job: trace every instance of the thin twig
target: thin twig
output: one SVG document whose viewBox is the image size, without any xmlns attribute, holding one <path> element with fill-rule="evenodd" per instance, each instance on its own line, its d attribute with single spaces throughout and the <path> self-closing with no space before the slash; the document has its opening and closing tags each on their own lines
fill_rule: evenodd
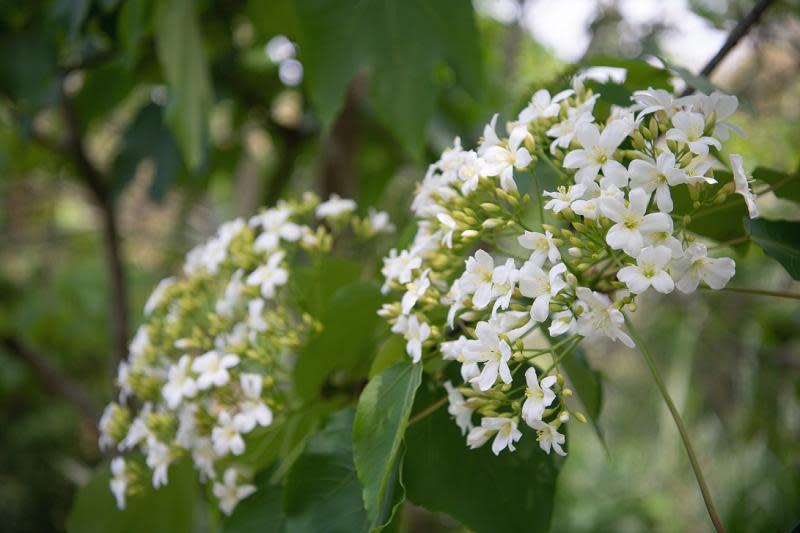
<svg viewBox="0 0 800 533">
<path fill-rule="evenodd" d="M 70 98 L 62 90 L 62 110 L 68 134 L 67 142 L 68 154 L 73 160 L 77 168 L 79 177 L 90 190 L 101 212 L 104 249 L 108 267 L 110 292 L 109 297 L 113 350 L 116 357 L 111 362 L 113 368 L 126 355 L 128 340 L 128 296 L 125 275 L 125 268 L 120 247 L 120 237 L 117 225 L 115 204 L 111 195 L 108 178 L 90 161 L 84 142 L 78 117 Z"/>
<path fill-rule="evenodd" d="M 758 289 L 734 287 L 725 287 L 718 290 L 729 292 L 733 292 L 753 295 L 774 297 L 790 299 L 800 300 L 800 293 L 791 293 Z M 707 290 L 714 291 L 714 289 L 705 289 Z"/>
<path fill-rule="evenodd" d="M 430 405 L 409 419 L 407 426 L 409 427 L 415 424 L 428 416 L 432 414 L 445 404 L 448 400 L 448 396 L 445 396 Z"/>
<path fill-rule="evenodd" d="M 722 46 L 718 51 L 700 71 L 701 76 L 709 77 L 727 55 L 739 42 L 758 22 L 763 14 L 774 0 L 759 0 L 745 17 L 741 19 L 729 34 Z M 685 96 L 694 92 L 695 88 L 688 86 L 681 96 Z"/>
<path fill-rule="evenodd" d="M 683 420 L 669 393 L 652 356 L 647 349 L 627 315 L 624 315 L 627 327 L 633 338 L 637 347 L 644 358 L 652 374 L 658 388 L 678 429 L 681 439 L 690 461 L 691 466 L 696 478 L 707 510 L 715 529 L 719 533 L 724 533 L 725 530 L 715 508 L 709 488 L 704 477 Z"/>
<path fill-rule="evenodd" d="M 97 405 L 85 392 L 82 386 L 59 371 L 47 358 L 31 349 L 16 338 L 11 336 L 2 336 L 0 340 L 0 345 L 7 353 L 20 361 L 33 371 L 41 381 L 44 387 L 50 394 L 62 398 L 76 408 L 89 426 L 94 427 L 99 417 L 100 411 Z"/>
</svg>

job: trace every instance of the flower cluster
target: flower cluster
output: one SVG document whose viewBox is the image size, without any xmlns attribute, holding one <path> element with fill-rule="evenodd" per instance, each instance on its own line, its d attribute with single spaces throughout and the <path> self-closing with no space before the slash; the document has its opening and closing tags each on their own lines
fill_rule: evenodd
<svg viewBox="0 0 800 533">
<path fill-rule="evenodd" d="M 445 382 L 450 411 L 473 449 L 491 440 L 493 453 L 515 449 L 523 423 L 535 431 L 541 449 L 564 455 L 565 436 L 560 427 L 573 415 L 583 421 L 583 414 L 570 410 L 565 401 L 572 395 L 560 371 L 560 362 L 585 338 L 606 338 L 634 346 L 625 328 L 625 310 L 634 311 L 638 296 L 650 290 L 662 293 L 695 291 L 701 282 L 713 289 L 723 288 L 736 271 L 733 259 L 711 257 L 706 246 L 688 229 L 694 217 L 704 217 L 736 191 L 743 196 L 752 218 L 759 214 L 740 156 L 730 155 L 731 178 L 720 154 L 722 143 L 736 128 L 727 120 L 737 108 L 736 97 L 715 93 L 676 98 L 664 90 L 649 89 L 635 92 L 628 108 L 596 105 L 601 99 L 576 78 L 571 89 L 552 96 L 545 90 L 537 91 L 516 119 L 506 124 L 507 137 L 497 134 L 497 114 L 486 127 L 476 150 L 463 149 L 458 138 L 429 169 L 414 198 L 412 209 L 418 220 L 418 232 L 409 248 L 393 251 L 383 260 L 384 290 L 398 297 L 380 312 L 406 340 L 408 355 L 416 362 L 436 356 L 459 362 L 461 385 Z M 550 190 L 539 190 L 547 172 L 558 175 Z M 518 189 L 531 190 L 535 201 Z"/>
<path fill-rule="evenodd" d="M 128 360 L 120 364 L 118 374 L 119 400 L 107 406 L 100 423 L 100 447 L 127 454 L 113 458 L 111 487 L 120 509 L 125 506 L 126 496 L 136 494 L 150 478 L 155 489 L 168 483 L 170 465 L 185 456 L 191 459 L 202 480 L 212 482 L 212 491 L 222 511 L 229 514 L 240 500 L 254 491 L 245 455 L 250 439 L 282 417 L 292 405 L 291 371 L 296 354 L 310 333 L 320 326 L 313 317 L 296 309 L 289 289 L 291 266 L 301 253 L 313 256 L 330 252 L 335 235 L 351 225 L 356 235 L 368 237 L 394 229 L 384 213 L 371 212 L 365 219 L 355 216 L 355 202 L 335 196 L 322 203 L 310 193 L 299 202 L 283 202 L 247 220 L 237 219 L 223 224 L 214 238 L 188 252 L 181 276 L 163 280 L 145 303 L 144 321 L 132 340 Z"/>
</svg>

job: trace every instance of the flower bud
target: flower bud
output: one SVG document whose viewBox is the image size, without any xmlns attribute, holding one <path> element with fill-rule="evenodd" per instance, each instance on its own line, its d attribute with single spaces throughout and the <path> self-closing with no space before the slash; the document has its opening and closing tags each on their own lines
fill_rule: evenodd
<svg viewBox="0 0 800 533">
<path fill-rule="evenodd" d="M 570 247 L 567 251 L 570 256 L 577 258 L 582 256 L 582 251 L 580 248 L 573 246 L 575 247 Z"/>
</svg>

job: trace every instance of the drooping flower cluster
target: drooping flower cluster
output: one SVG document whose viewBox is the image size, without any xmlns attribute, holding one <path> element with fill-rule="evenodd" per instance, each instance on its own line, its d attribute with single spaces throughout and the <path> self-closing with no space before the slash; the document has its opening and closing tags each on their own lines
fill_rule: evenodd
<svg viewBox="0 0 800 533">
<path fill-rule="evenodd" d="M 229 514 L 240 500 L 253 492 L 246 455 L 250 441 L 292 407 L 291 369 L 299 347 L 318 325 L 315 318 L 298 310 L 289 289 L 292 264 L 303 254 L 313 256 L 329 253 L 335 236 L 350 225 L 358 236 L 368 238 L 394 229 L 385 213 L 372 212 L 364 219 L 355 216 L 355 202 L 334 196 L 322 203 L 310 193 L 299 202 L 283 202 L 246 220 L 240 218 L 223 224 L 214 238 L 190 251 L 181 276 L 165 279 L 157 286 L 144 307 L 145 319 L 132 340 L 128 360 L 120 364 L 117 381 L 120 390 L 119 401 L 108 405 L 100 422 L 100 447 L 124 453 L 112 460 L 111 489 L 120 508 L 124 508 L 127 495 L 133 495 L 149 480 L 156 489 L 168 483 L 170 466 L 182 457 L 189 457 L 203 480 L 212 483 L 212 491 L 222 511 Z"/>
<path fill-rule="evenodd" d="M 759 215 L 740 156 L 730 155 L 731 179 L 720 154 L 722 144 L 736 128 L 727 120 L 737 108 L 736 97 L 715 93 L 676 98 L 666 91 L 650 89 L 635 92 L 630 107 L 598 106 L 599 98 L 576 77 L 572 88 L 552 96 L 545 90 L 537 91 L 515 120 L 506 124 L 507 137 L 497 134 L 497 114 L 490 120 L 476 150 L 463 149 L 459 139 L 430 167 L 417 192 L 411 207 L 418 220 L 418 231 L 409 249 L 391 251 L 383 261 L 384 289 L 398 298 L 380 311 L 392 325 L 392 331 L 405 337 L 407 352 L 414 362 L 437 356 L 460 363 L 461 386 L 445 383 L 451 414 L 473 449 L 491 440 L 494 453 L 514 449 L 524 423 L 535 431 L 542 450 L 564 455 L 565 436 L 559 429 L 572 415 L 585 419 L 565 404 L 573 392 L 565 386 L 559 363 L 585 338 L 602 337 L 634 346 L 625 328 L 624 310 L 634 311 L 637 297 L 650 289 L 662 293 L 695 291 L 702 282 L 713 290 L 723 288 L 736 271 L 733 259 L 711 257 L 705 245 L 688 228 L 694 218 L 709 215 L 735 191 L 743 196 L 751 217 Z M 556 173 L 561 182 L 541 191 L 546 172 Z"/>
</svg>

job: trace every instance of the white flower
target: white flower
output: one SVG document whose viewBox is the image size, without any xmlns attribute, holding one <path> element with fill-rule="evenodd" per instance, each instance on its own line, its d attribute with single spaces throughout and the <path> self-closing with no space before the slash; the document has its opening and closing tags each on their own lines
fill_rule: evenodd
<svg viewBox="0 0 800 533">
<path fill-rule="evenodd" d="M 110 433 L 115 414 L 119 408 L 117 404 L 111 403 L 105 407 L 98 424 L 100 435 L 98 444 L 101 450 L 105 450 L 110 448 L 116 443 Z"/>
<path fill-rule="evenodd" d="M 604 175 L 615 172 L 614 167 L 620 163 L 613 158 L 616 150 L 629 134 L 629 126 L 623 121 L 610 121 L 601 133 L 596 125 L 591 123 L 581 124 L 577 129 L 576 134 L 578 141 L 582 148 L 567 153 L 564 160 L 563 167 L 571 169 L 578 169 L 575 176 L 576 183 L 585 184 L 594 181 L 602 168 Z"/>
<path fill-rule="evenodd" d="M 554 337 L 562 335 L 573 330 L 576 325 L 576 321 L 573 312 L 570 310 L 564 310 L 553 314 L 551 317 L 551 324 L 548 329 L 549 334 Z"/>
<path fill-rule="evenodd" d="M 152 437 L 148 437 L 147 446 L 146 464 L 153 471 L 152 482 L 154 488 L 158 488 L 168 483 L 168 469 L 173 458 L 168 446 Z"/>
<path fill-rule="evenodd" d="M 715 124 L 714 135 L 718 138 L 723 141 L 727 140 L 731 131 L 743 137 L 744 133 L 737 127 L 726 120 L 733 115 L 738 107 L 738 100 L 736 96 L 724 94 L 716 91 L 709 95 L 699 93 L 692 96 L 694 103 L 694 107 L 698 109 L 707 118 L 711 117 L 713 112 L 715 119 Z"/>
<path fill-rule="evenodd" d="M 145 352 L 150 348 L 150 342 L 147 327 L 143 325 L 138 328 L 129 346 L 129 360 L 131 364 L 135 364 L 137 360 L 141 359 L 145 356 Z"/>
<path fill-rule="evenodd" d="M 396 333 L 403 334 L 407 342 L 406 347 L 407 354 L 411 357 L 414 363 L 418 363 L 421 359 L 422 345 L 428 338 L 431 332 L 430 326 L 424 322 L 420 322 L 415 315 L 406 316 L 405 314 L 398 317 L 397 321 L 392 328 L 392 332 Z"/>
<path fill-rule="evenodd" d="M 544 209 L 553 210 L 554 213 L 558 213 L 565 209 L 569 208 L 573 202 L 580 199 L 586 191 L 586 186 L 582 184 L 577 184 L 567 187 L 561 186 L 554 192 L 544 191 L 543 195 L 552 198 L 544 205 Z"/>
<path fill-rule="evenodd" d="M 218 299 L 215 305 L 215 309 L 216 313 L 224 317 L 229 318 L 233 315 L 236 306 L 239 301 L 244 284 L 241 281 L 244 274 L 243 269 L 238 269 L 232 276 L 223 293 L 222 297 Z"/>
<path fill-rule="evenodd" d="M 146 421 L 152 411 L 152 403 L 146 402 L 143 406 L 138 415 L 132 422 L 124 439 L 118 445 L 118 450 L 125 450 L 134 448 L 141 442 L 150 437 L 150 431 L 147 426 Z"/>
<path fill-rule="evenodd" d="M 479 142 L 479 146 L 477 154 L 482 157 L 489 148 L 499 145 L 501 141 L 500 140 L 496 133 L 496 125 L 499 115 L 500 114 L 495 113 L 489 123 L 484 126 L 483 134 Z M 460 148 L 460 140 L 457 138 L 459 142 L 459 150 Z"/>
<path fill-rule="evenodd" d="M 196 381 L 198 390 L 206 390 L 214 386 L 220 387 L 224 385 L 228 382 L 230 377 L 228 369 L 237 365 L 240 360 L 238 356 L 233 354 L 227 354 L 220 356 L 219 352 L 212 350 L 200 356 L 195 359 L 191 366 L 192 370 L 198 374 Z"/>
<path fill-rule="evenodd" d="M 469 151 L 463 153 L 458 170 L 457 176 L 461 183 L 460 191 L 463 196 L 467 196 L 477 190 L 481 176 L 483 162 L 474 151 Z"/>
<path fill-rule="evenodd" d="M 316 217 L 322 219 L 327 219 L 338 218 L 354 211 L 357 207 L 355 202 L 350 199 L 344 199 L 336 194 L 332 194 L 328 200 L 319 204 L 316 209 Z"/>
<path fill-rule="evenodd" d="M 534 299 L 530 312 L 530 317 L 538 322 L 544 322 L 549 314 L 549 306 L 551 298 L 556 295 L 567 285 L 563 277 L 567 266 L 563 263 L 556 264 L 546 274 L 535 261 L 529 260 L 520 268 L 520 292 L 525 296 Z"/>
<path fill-rule="evenodd" d="M 577 333 L 586 337 L 605 336 L 613 340 L 618 340 L 630 348 L 634 347 L 633 340 L 620 328 L 624 322 L 624 317 L 620 311 L 614 307 L 606 295 L 592 291 L 585 287 L 577 287 L 576 293 L 581 302 L 586 306 L 584 311 L 579 317 L 576 324 Z"/>
<path fill-rule="evenodd" d="M 472 301 L 475 308 L 481 309 L 487 306 L 492 297 L 492 281 L 494 269 L 494 260 L 488 253 L 483 250 L 478 250 L 475 255 L 467 259 L 465 271 L 461 278 L 462 287 L 466 293 L 473 294 Z"/>
<path fill-rule="evenodd" d="M 262 385 L 262 378 L 260 374 L 242 373 L 240 377 L 240 381 L 243 394 L 246 399 L 239 404 L 239 411 L 233 418 L 234 425 L 243 433 L 248 433 L 254 429 L 256 425 L 264 427 L 271 425 L 273 418 L 272 412 L 269 408 L 263 401 L 261 397 Z"/>
<path fill-rule="evenodd" d="M 466 402 L 462 394 L 454 387 L 450 381 L 445 381 L 444 386 L 448 395 L 448 400 L 449 404 L 448 409 L 449 414 L 455 417 L 456 423 L 460 428 L 464 435 L 473 428 L 471 417 L 472 417 L 473 410 Z"/>
<path fill-rule="evenodd" d="M 239 502 L 252 494 L 256 491 L 256 487 L 250 484 L 240 485 L 237 482 L 238 473 L 235 468 L 231 467 L 226 469 L 223 475 L 223 483 L 215 482 L 213 486 L 213 494 L 219 501 L 219 505 L 224 514 L 230 515 Z"/>
<path fill-rule="evenodd" d="M 210 438 L 197 438 L 192 441 L 192 460 L 196 468 L 200 471 L 202 480 L 216 478 L 216 473 L 214 467 L 214 463 L 217 458 Z"/>
<path fill-rule="evenodd" d="M 387 282 L 395 280 L 402 284 L 405 284 L 411 281 L 412 274 L 413 270 L 420 268 L 422 260 L 418 255 L 409 253 L 409 250 L 403 250 L 398 254 L 397 249 L 391 249 L 388 257 L 384 257 L 383 261 L 384 265 L 381 272 Z"/>
<path fill-rule="evenodd" d="M 198 437 L 197 430 L 197 421 L 196 417 L 198 408 L 198 405 L 194 403 L 187 403 L 182 406 L 178 416 L 178 428 L 176 432 L 175 441 L 178 445 L 186 449 L 190 449 Z"/>
<path fill-rule="evenodd" d="M 667 131 L 666 136 L 667 140 L 672 140 L 687 144 L 691 152 L 703 156 L 709 153 L 709 145 L 721 150 L 721 143 L 716 139 L 709 136 L 704 136 L 705 124 L 705 118 L 702 114 L 698 113 L 683 111 L 679 111 L 672 118 L 673 128 Z"/>
<path fill-rule="evenodd" d="M 223 456 L 230 452 L 232 455 L 241 455 L 245 450 L 245 443 L 240 433 L 240 429 L 228 412 L 224 410 L 218 414 L 218 425 L 213 427 L 211 436 L 214 452 L 219 456 Z"/>
<path fill-rule="evenodd" d="M 245 326 L 255 332 L 264 332 L 268 330 L 268 324 L 264 317 L 264 313 L 265 301 L 262 299 L 253 299 L 248 302 L 248 313 Z M 234 328 L 233 334 L 236 335 L 244 332 L 238 329 L 237 328 L 238 324 Z"/>
<path fill-rule="evenodd" d="M 265 251 L 269 252 L 275 250 L 278 246 L 281 239 L 291 242 L 295 242 L 301 238 L 303 232 L 301 226 L 290 221 L 292 210 L 287 207 L 276 207 L 267 210 L 251 218 L 249 222 L 251 227 L 261 226 L 262 230 L 261 234 L 257 237 L 254 243 L 254 250 L 261 252 Z"/>
<path fill-rule="evenodd" d="M 550 150 L 551 154 L 555 154 L 558 148 L 564 149 L 568 147 L 574 138 L 577 128 L 584 124 L 594 122 L 594 117 L 592 112 L 597 96 L 597 94 L 577 107 L 569 108 L 567 112 L 567 118 L 563 121 L 554 125 L 545 134 L 556 139 L 550 144 Z"/>
<path fill-rule="evenodd" d="M 175 365 L 171 365 L 168 372 L 168 380 L 162 389 L 162 394 L 166 401 L 167 405 L 170 409 L 174 409 L 179 405 L 183 398 L 191 398 L 195 396 L 197 392 L 197 385 L 195 381 L 189 374 L 190 368 L 192 362 L 190 355 L 183 355 Z"/>
<path fill-rule="evenodd" d="M 603 204 L 603 212 L 616 223 L 611 227 L 606 235 L 606 241 L 612 249 L 617 250 L 621 249 L 630 256 L 636 257 L 643 246 L 645 234 L 655 232 L 666 231 L 671 225 L 670 216 L 664 213 L 652 213 L 645 215 L 650 196 L 643 189 L 632 189 L 629 194 L 629 202 L 627 206 L 619 200 L 613 199 L 606 200 Z"/>
<path fill-rule="evenodd" d="M 454 231 L 457 229 L 457 223 L 448 213 L 437 213 L 437 219 L 442 226 L 441 230 L 443 234 L 441 241 L 442 244 L 448 248 L 452 248 L 452 240 Z"/>
<path fill-rule="evenodd" d="M 427 269 L 420 274 L 420 277 L 406 284 L 406 291 L 402 298 L 401 305 L 403 314 L 408 314 L 414 306 L 418 300 L 424 296 L 430 286 L 430 281 L 428 277 L 430 269 Z"/>
<path fill-rule="evenodd" d="M 632 107 L 633 110 L 639 111 L 638 120 L 641 120 L 646 115 L 660 111 L 664 111 L 667 117 L 671 117 L 687 103 L 685 99 L 681 98 L 676 98 L 668 91 L 661 89 L 654 89 L 650 87 L 646 90 L 639 90 L 634 92 L 631 98 L 635 103 Z"/>
<path fill-rule="evenodd" d="M 284 285 L 288 282 L 288 272 L 279 265 L 285 256 L 284 252 L 280 251 L 270 255 L 266 264 L 259 267 L 250 274 L 247 279 L 247 284 L 259 286 L 262 296 L 266 299 L 270 299 L 274 298 L 276 288 Z"/>
<path fill-rule="evenodd" d="M 498 145 L 489 147 L 482 156 L 484 162 L 483 173 L 487 176 L 499 176 L 501 187 L 508 192 L 517 192 L 517 187 L 513 179 L 513 169 L 522 170 L 526 169 L 533 159 L 527 149 L 520 144 L 530 135 L 526 126 L 517 126 L 511 132 L 506 146 Z"/>
<path fill-rule="evenodd" d="M 661 246 L 643 248 L 637 258 L 637 265 L 623 267 L 617 274 L 618 279 L 627 285 L 631 292 L 638 294 L 643 292 L 652 286 L 656 291 L 666 294 L 671 292 L 674 288 L 674 281 L 664 269 L 671 259 L 673 253 L 669 248 Z"/>
<path fill-rule="evenodd" d="M 506 448 L 510 451 L 515 451 L 514 443 L 521 438 L 522 434 L 518 429 L 516 419 L 500 417 L 484 417 L 481 421 L 481 425 L 484 430 L 491 435 L 492 433 L 496 432 L 495 438 L 492 444 L 492 452 L 497 455 Z"/>
<path fill-rule="evenodd" d="M 519 274 L 513 259 L 509 258 L 505 263 L 494 268 L 492 275 L 492 297 L 496 298 L 492 311 L 493 316 L 499 308 L 506 309 L 510 304 L 510 300 L 513 295 Z"/>
<path fill-rule="evenodd" d="M 371 207 L 368 210 L 368 219 L 371 230 L 375 233 L 391 233 L 395 231 L 395 226 L 391 221 L 388 213 L 384 211 L 378 211 Z"/>
<path fill-rule="evenodd" d="M 687 293 L 695 291 L 700 281 L 705 282 L 710 288 L 718 290 L 723 288 L 735 273 L 735 262 L 730 258 L 708 258 L 705 245 L 698 243 L 694 243 L 685 250 L 684 257 L 677 261 L 674 266 L 675 275 L 677 279 L 676 287 L 682 292 Z"/>
<path fill-rule="evenodd" d="M 527 386 L 525 392 L 526 399 L 522 407 L 522 417 L 530 426 L 535 421 L 541 421 L 546 408 L 552 404 L 555 399 L 555 393 L 550 389 L 557 381 L 556 376 L 551 375 L 545 377 L 539 382 L 535 367 L 529 367 L 525 374 L 526 382 Z"/>
<path fill-rule="evenodd" d="M 545 89 L 540 89 L 534 93 L 529 103 L 520 113 L 517 121 L 524 124 L 529 124 L 529 123 L 540 118 L 550 118 L 558 116 L 560 109 L 559 101 L 560 102 L 575 93 L 571 90 L 566 90 L 558 93 L 551 98 L 550 93 Z"/>
<path fill-rule="evenodd" d="M 658 155 L 656 161 L 639 159 L 632 161 L 629 166 L 630 182 L 631 188 L 643 188 L 648 195 L 655 191 L 656 204 L 661 212 L 670 213 L 673 208 L 673 202 L 671 197 L 670 188 L 687 182 L 688 178 L 683 170 L 675 166 L 675 156 L 669 151 L 665 151 Z"/>
<path fill-rule="evenodd" d="M 496 331 L 486 322 L 479 322 L 475 328 L 477 339 L 469 341 L 466 350 L 469 360 L 473 362 L 484 362 L 480 375 L 470 381 L 477 383 L 480 390 L 485 391 L 491 388 L 496 382 L 498 374 L 504 383 L 512 383 L 512 377 L 508 365 L 511 355 L 511 349 L 507 342 L 500 339 Z"/>
<path fill-rule="evenodd" d="M 558 454 L 565 457 L 566 453 L 561 446 L 565 441 L 565 436 L 558 432 L 557 428 L 551 424 L 541 421 L 534 421 L 531 425 L 532 428 L 537 430 L 537 439 L 542 450 L 549 454 L 552 448 Z"/>
<path fill-rule="evenodd" d="M 120 457 L 115 457 L 111 462 L 111 468 L 112 476 L 110 482 L 110 487 L 116 501 L 117 508 L 121 510 L 125 509 L 126 501 L 126 496 L 128 484 L 128 480 L 126 474 L 126 464 L 124 458 Z"/>
<path fill-rule="evenodd" d="M 756 204 L 756 197 L 750 188 L 747 175 L 744 168 L 742 156 L 732 153 L 729 157 L 732 169 L 736 193 L 742 195 L 746 204 L 750 218 L 758 218 L 759 214 L 758 208 Z"/>
<path fill-rule="evenodd" d="M 553 240 L 553 236 L 551 232 L 547 231 L 543 234 L 538 232 L 524 231 L 524 233 L 518 237 L 518 241 L 521 246 L 532 251 L 530 259 L 540 265 L 544 264 L 544 260 L 548 258 L 551 263 L 555 263 L 560 260 L 560 253 Z"/>
<path fill-rule="evenodd" d="M 146 316 L 151 314 L 161 303 L 161 301 L 167 289 L 176 283 L 176 277 L 169 277 L 160 281 L 149 297 L 144 307 L 144 315 Z"/>
</svg>

